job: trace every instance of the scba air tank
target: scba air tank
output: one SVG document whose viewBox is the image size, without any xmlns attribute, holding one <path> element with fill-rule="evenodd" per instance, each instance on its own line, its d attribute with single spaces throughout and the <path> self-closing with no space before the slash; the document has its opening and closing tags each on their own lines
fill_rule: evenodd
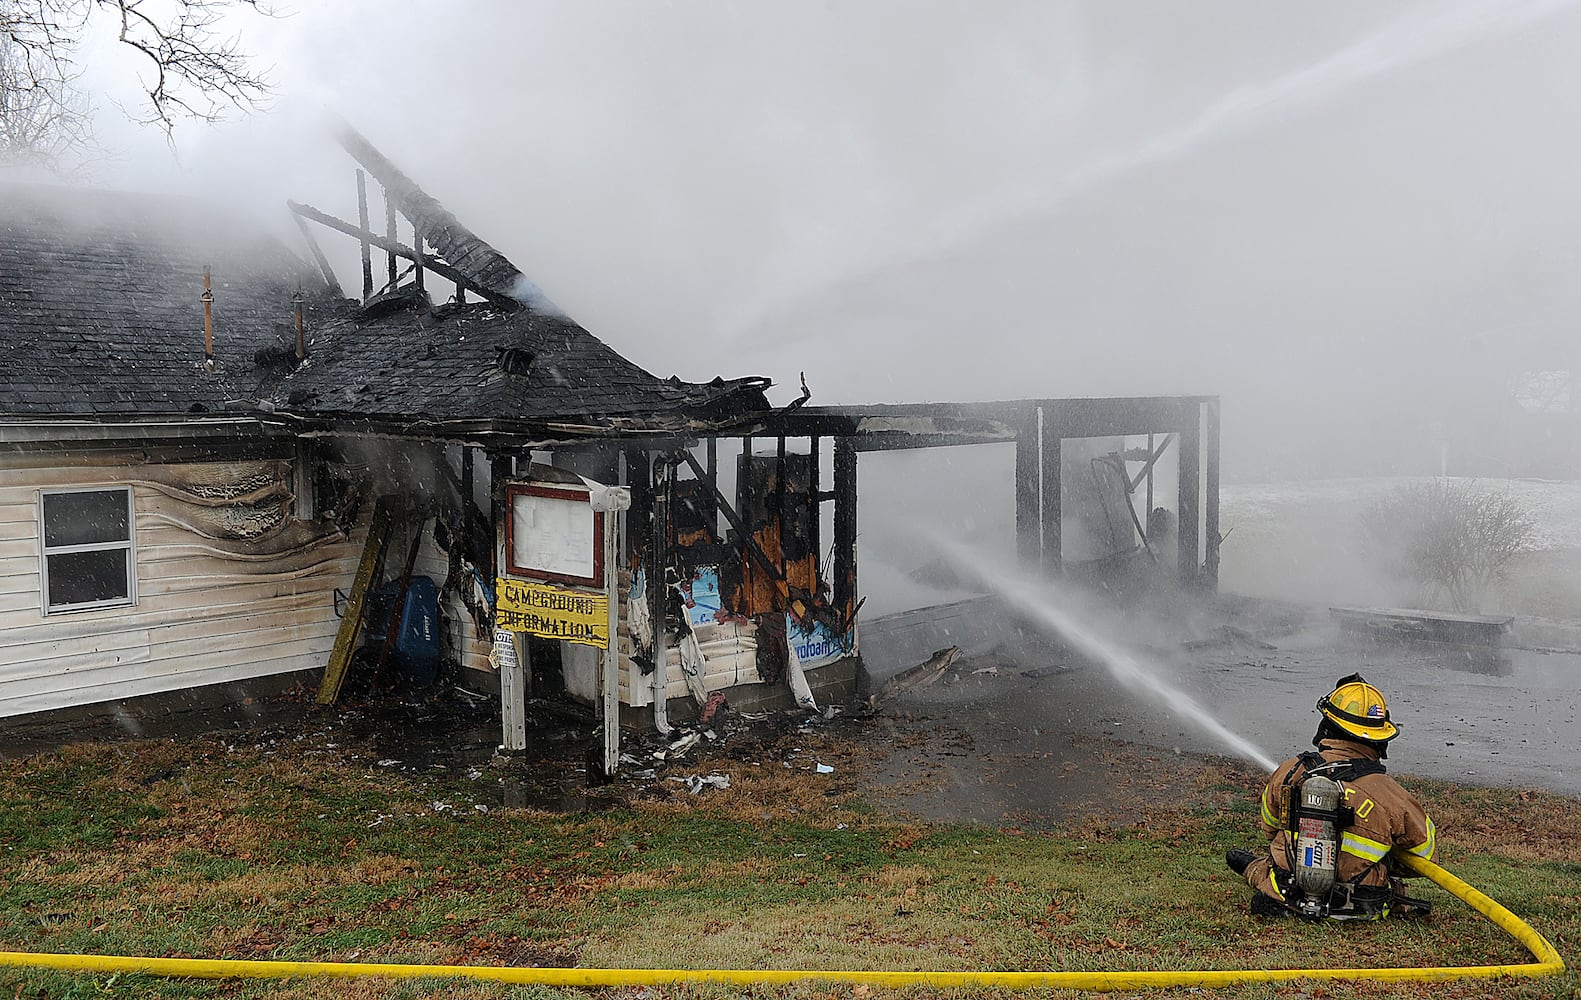
<svg viewBox="0 0 1581 1000">
<path fill-rule="evenodd" d="M 1296 847 L 1294 871 L 1295 882 L 1307 900 L 1318 905 L 1325 904 L 1337 878 L 1341 811 L 1343 800 L 1343 788 L 1336 781 L 1320 776 L 1308 776 L 1302 784 L 1297 795 L 1293 819 Z"/>
</svg>

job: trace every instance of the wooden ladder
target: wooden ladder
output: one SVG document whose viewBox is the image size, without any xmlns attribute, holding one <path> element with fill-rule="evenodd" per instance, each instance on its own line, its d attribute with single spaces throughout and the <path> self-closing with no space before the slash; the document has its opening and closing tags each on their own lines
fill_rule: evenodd
<svg viewBox="0 0 1581 1000">
<path fill-rule="evenodd" d="M 347 603 L 316 699 L 319 705 L 331 705 L 337 698 L 361 633 L 367 593 L 376 581 L 384 563 L 386 549 L 396 524 L 395 510 L 396 498 L 381 495 L 376 502 L 362 553 Z"/>
</svg>

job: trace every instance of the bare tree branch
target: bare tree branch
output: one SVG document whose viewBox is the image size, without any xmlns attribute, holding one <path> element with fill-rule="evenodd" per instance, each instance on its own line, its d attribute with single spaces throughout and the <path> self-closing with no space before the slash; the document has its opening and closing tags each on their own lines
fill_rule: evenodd
<svg viewBox="0 0 1581 1000">
<path fill-rule="evenodd" d="M 60 66 L 30 60 L 30 52 L 9 39 L 0 34 L 0 163 L 62 176 L 83 176 L 104 154 L 93 134 L 90 103 L 86 95 L 73 86 L 74 78 L 62 75 Z"/>
<path fill-rule="evenodd" d="M 11 52 L 8 74 L 0 81 L 0 100 L 10 101 L 14 95 L 46 91 L 57 106 L 72 107 L 68 94 L 81 91 L 76 87 L 75 52 L 84 32 L 97 18 L 113 18 L 117 41 L 145 57 L 147 70 L 139 79 L 146 99 L 143 109 L 130 115 L 135 121 L 156 126 L 170 138 L 180 119 L 213 122 L 232 109 L 244 111 L 262 106 L 273 92 L 266 73 L 253 67 L 250 55 L 241 49 L 239 37 L 220 33 L 225 15 L 243 9 L 274 16 L 262 0 L 0 0 L 0 40 Z"/>
</svg>

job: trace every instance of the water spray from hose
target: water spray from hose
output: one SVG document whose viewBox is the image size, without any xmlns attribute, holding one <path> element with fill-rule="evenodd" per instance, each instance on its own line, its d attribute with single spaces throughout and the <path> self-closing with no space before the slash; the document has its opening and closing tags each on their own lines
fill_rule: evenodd
<svg viewBox="0 0 1581 1000">
<path fill-rule="evenodd" d="M 1236 755 L 1272 773 L 1278 763 L 1250 741 L 1228 729 L 1188 695 L 1165 682 L 1156 669 L 1149 669 L 1136 655 L 1090 628 L 1081 618 L 1070 612 L 1046 582 L 997 567 L 990 572 L 982 567 L 982 558 L 965 546 L 937 532 L 930 532 L 930 541 L 960 575 L 974 579 L 1036 623 L 1058 635 L 1082 655 L 1098 663 L 1129 690 L 1139 692 L 1172 709 Z"/>
</svg>

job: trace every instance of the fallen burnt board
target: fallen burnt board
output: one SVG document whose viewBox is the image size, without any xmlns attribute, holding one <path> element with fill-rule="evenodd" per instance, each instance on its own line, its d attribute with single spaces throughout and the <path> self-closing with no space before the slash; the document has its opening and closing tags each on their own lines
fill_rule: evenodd
<svg viewBox="0 0 1581 1000">
<path fill-rule="evenodd" d="M 1330 607 L 1330 613 L 1343 627 L 1380 636 L 1408 640 L 1484 645 L 1498 645 L 1513 623 L 1513 616 L 1470 615 L 1411 609 L 1344 607 Z"/>
</svg>

